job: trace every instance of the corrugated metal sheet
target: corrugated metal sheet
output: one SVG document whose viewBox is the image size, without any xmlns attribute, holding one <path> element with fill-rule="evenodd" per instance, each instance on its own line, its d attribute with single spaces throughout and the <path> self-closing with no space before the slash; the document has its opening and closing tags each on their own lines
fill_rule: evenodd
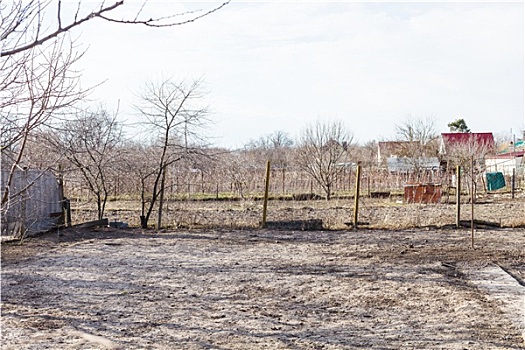
<svg viewBox="0 0 525 350">
<path fill-rule="evenodd" d="M 421 184 L 406 184 L 404 187 L 404 198 L 406 203 L 439 203 L 441 199 L 441 184 Z"/>
<path fill-rule="evenodd" d="M 48 171 L 34 170 L 19 170 L 15 172 L 12 184 L 10 188 L 10 193 L 16 196 L 9 201 L 7 206 L 2 214 L 2 235 L 16 235 L 21 228 L 27 229 L 26 235 L 30 235 L 39 232 L 46 231 L 56 226 L 63 219 L 60 215 L 62 212 L 62 193 L 61 185 L 55 175 Z M 8 171 L 2 171 L 2 187 L 3 189 L 8 176 Z"/>
<path fill-rule="evenodd" d="M 502 172 L 493 172 L 489 173 L 486 173 L 487 185 L 487 189 L 490 191 L 497 190 L 505 187 L 506 185 L 504 176 Z"/>
<path fill-rule="evenodd" d="M 415 171 L 415 164 L 417 164 L 420 169 L 431 170 L 435 170 L 439 169 L 440 163 L 438 158 L 436 157 L 422 158 L 415 160 L 404 157 L 389 157 L 387 160 L 387 167 L 390 172 L 407 173 Z"/>
</svg>

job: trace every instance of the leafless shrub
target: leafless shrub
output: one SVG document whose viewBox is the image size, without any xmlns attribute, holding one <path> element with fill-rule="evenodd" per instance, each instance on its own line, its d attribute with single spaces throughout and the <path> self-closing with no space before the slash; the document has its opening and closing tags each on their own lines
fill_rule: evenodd
<svg viewBox="0 0 525 350">
<path fill-rule="evenodd" d="M 170 79 L 165 79 L 158 82 L 147 82 L 143 91 L 138 97 L 137 110 L 144 119 L 144 126 L 153 134 L 152 145 L 159 149 L 155 167 L 152 174 L 152 188 L 148 191 L 150 195 L 149 205 L 143 216 L 143 226 L 146 226 L 157 200 L 159 201 L 158 220 L 157 226 L 161 227 L 162 209 L 165 190 L 166 176 L 169 168 L 183 159 L 187 159 L 190 154 L 199 150 L 195 145 L 200 139 L 200 132 L 208 120 L 208 107 L 204 103 L 200 80 L 176 82 Z"/>
<path fill-rule="evenodd" d="M 353 136 L 350 132 L 346 130 L 342 122 L 317 122 L 305 128 L 299 139 L 296 151 L 298 165 L 307 173 L 311 176 L 314 181 L 321 186 L 326 196 L 329 201 L 333 193 L 333 188 L 338 176 L 349 163 L 348 153 L 352 148 Z"/>
</svg>

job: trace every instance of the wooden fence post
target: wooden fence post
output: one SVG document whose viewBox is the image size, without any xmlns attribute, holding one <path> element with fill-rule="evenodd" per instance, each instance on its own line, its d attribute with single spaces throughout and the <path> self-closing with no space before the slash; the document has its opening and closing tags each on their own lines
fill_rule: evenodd
<svg viewBox="0 0 525 350">
<path fill-rule="evenodd" d="M 474 159 L 472 155 L 471 162 L 471 246 L 473 250 L 474 248 L 474 219 L 474 212 L 475 192 L 475 188 L 474 167 Z"/>
<path fill-rule="evenodd" d="M 354 225 L 354 229 L 358 229 L 358 211 L 359 201 L 360 185 L 361 169 L 361 165 L 357 164 L 356 179 L 356 183 L 354 197 L 354 215 L 353 219 Z"/>
<path fill-rule="evenodd" d="M 270 171 L 270 160 L 268 160 L 266 166 L 265 190 L 264 196 L 263 211 L 263 215 L 261 225 L 262 229 L 266 227 L 267 210 L 268 200 L 269 191 Z"/>
<path fill-rule="evenodd" d="M 71 211 L 71 204 L 70 199 L 65 198 L 64 201 L 65 220 L 65 223 L 66 227 L 70 227 L 72 226 Z"/>
<path fill-rule="evenodd" d="M 460 201 L 461 197 L 461 166 L 457 164 L 456 169 L 456 228 L 460 228 L 460 219 L 461 205 Z"/>
</svg>

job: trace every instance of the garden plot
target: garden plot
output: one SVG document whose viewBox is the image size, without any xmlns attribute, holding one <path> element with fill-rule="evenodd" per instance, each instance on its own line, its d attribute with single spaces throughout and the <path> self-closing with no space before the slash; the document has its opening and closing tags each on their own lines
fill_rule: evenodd
<svg viewBox="0 0 525 350">
<path fill-rule="evenodd" d="M 525 349 L 519 325 L 514 322 L 512 313 L 468 275 L 496 263 L 506 269 L 522 283 L 525 272 L 525 231 L 517 229 L 477 232 L 475 250 L 469 248 L 469 231 L 442 230 L 382 231 L 321 231 L 307 232 L 262 230 L 169 232 L 154 234 L 134 230 L 124 231 L 102 229 L 98 231 L 65 231 L 64 236 L 49 235 L 27 240 L 23 246 L 10 244 L 2 246 L 2 349 L 378 349 Z"/>
</svg>

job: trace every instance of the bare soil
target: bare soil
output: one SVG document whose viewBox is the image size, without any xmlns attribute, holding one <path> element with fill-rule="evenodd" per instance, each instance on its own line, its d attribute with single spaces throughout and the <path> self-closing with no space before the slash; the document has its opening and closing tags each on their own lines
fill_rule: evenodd
<svg viewBox="0 0 525 350">
<path fill-rule="evenodd" d="M 166 203 L 162 223 L 163 227 L 174 228 L 223 228 L 234 229 L 259 227 L 262 219 L 263 201 L 242 200 L 240 201 L 174 201 Z M 402 229 L 422 227 L 441 227 L 454 224 L 456 220 L 456 205 L 445 198 L 439 204 L 405 204 L 402 197 L 395 196 L 384 199 L 362 197 L 359 202 L 358 222 L 363 223 L 365 228 L 378 229 Z M 269 200 L 267 219 L 273 221 L 322 220 L 323 229 L 342 230 L 350 228 L 348 224 L 353 221 L 354 203 L 353 199 L 335 199 L 330 201 L 322 200 L 290 201 Z M 519 192 L 513 200 L 509 194 L 483 194 L 478 196 L 474 209 L 475 220 L 487 221 L 507 227 L 525 227 L 525 193 Z M 114 201 L 107 204 L 106 214 L 110 221 L 123 221 L 134 227 L 139 227 L 140 205 L 139 201 Z M 71 203 L 75 209 L 73 213 L 74 224 L 97 219 L 94 203 Z M 472 211 L 468 198 L 463 198 L 461 209 L 461 220 L 470 220 Z M 149 222 L 152 227 L 157 224 L 157 213 L 153 212 Z"/>
<path fill-rule="evenodd" d="M 67 230 L 27 239 L 22 245 L 16 243 L 2 244 L 1 349 L 388 349 L 525 349 L 522 332 L 501 304 L 472 282 L 471 275 L 487 266 L 497 264 L 525 286 L 525 229 L 519 228 L 475 231 L 475 250 L 471 246 L 470 230 L 438 229 L 334 231 L 218 230 L 213 229 L 164 231 L 118 230 L 104 228 L 96 230 Z"/>
</svg>

